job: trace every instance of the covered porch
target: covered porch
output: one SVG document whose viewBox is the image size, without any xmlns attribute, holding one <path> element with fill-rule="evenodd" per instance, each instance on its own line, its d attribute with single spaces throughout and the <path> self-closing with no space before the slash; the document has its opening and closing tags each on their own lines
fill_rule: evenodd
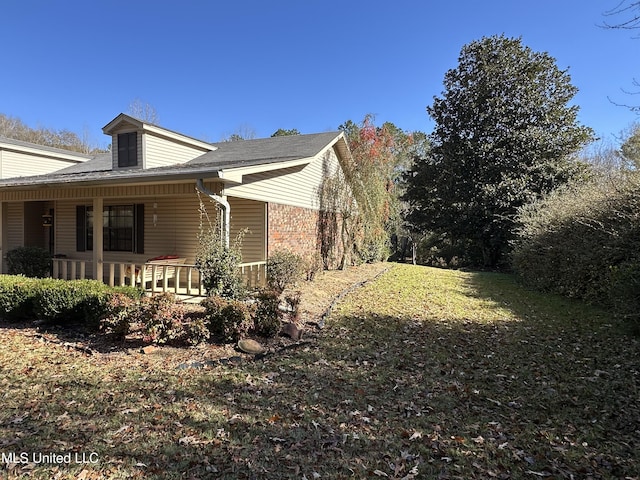
<svg viewBox="0 0 640 480">
<path fill-rule="evenodd" d="M 211 221 L 203 216 L 203 207 L 214 220 L 219 213 L 218 206 L 206 196 L 198 194 L 194 181 L 178 184 L 83 188 L 55 188 L 0 192 L 0 237 L 2 241 L 2 273 L 8 273 L 5 257 L 7 252 L 20 246 L 37 246 L 48 250 L 52 257 L 51 277 L 62 279 L 98 279 L 109 285 L 138 285 L 149 293 L 170 292 L 184 296 L 205 296 L 200 273 L 195 266 L 199 232 L 203 221 Z M 251 288 L 265 283 L 267 250 L 267 206 L 265 202 L 234 197 L 225 197 L 230 205 L 229 226 L 231 243 L 240 232 L 245 232 L 241 247 L 243 262 L 239 267 L 242 276 Z M 222 194 L 222 184 L 212 182 L 207 188 Z"/>
<path fill-rule="evenodd" d="M 103 282 L 110 286 L 134 285 L 139 287 L 151 294 L 167 292 L 186 297 L 201 297 L 207 295 L 202 283 L 201 275 L 195 265 L 183 263 L 185 259 L 176 258 L 161 261 L 151 260 L 142 264 L 113 262 L 103 262 Z M 87 273 L 93 271 L 93 264 L 84 260 L 63 258 L 52 258 L 52 278 L 69 280 L 78 279 L 90 279 L 94 277 Z M 240 274 L 248 287 L 255 288 L 265 285 L 266 279 L 266 261 L 247 262 L 239 265 Z"/>
</svg>

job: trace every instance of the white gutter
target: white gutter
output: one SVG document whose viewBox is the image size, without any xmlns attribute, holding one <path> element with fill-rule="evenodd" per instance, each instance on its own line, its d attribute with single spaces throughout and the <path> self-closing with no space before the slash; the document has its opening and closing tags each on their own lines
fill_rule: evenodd
<svg viewBox="0 0 640 480">
<path fill-rule="evenodd" d="M 229 227 L 230 223 L 230 204 L 225 198 L 214 193 L 205 187 L 204 184 L 203 179 L 200 178 L 196 180 L 196 188 L 202 193 L 206 195 L 210 198 L 215 202 L 220 205 L 223 211 L 224 216 L 222 228 L 225 247 L 229 248 L 230 231 Z"/>
</svg>

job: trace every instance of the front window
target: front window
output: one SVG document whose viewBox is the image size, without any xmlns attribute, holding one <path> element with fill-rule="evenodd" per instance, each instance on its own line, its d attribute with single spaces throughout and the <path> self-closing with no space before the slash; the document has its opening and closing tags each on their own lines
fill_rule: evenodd
<svg viewBox="0 0 640 480">
<path fill-rule="evenodd" d="M 132 132 L 130 133 L 118 134 L 117 138 L 118 144 L 118 167 L 129 167 L 138 165 L 137 154 L 138 151 L 137 146 L 137 132 Z"/>
<path fill-rule="evenodd" d="M 134 205 L 122 205 L 104 206 L 102 214 L 103 251 L 116 251 L 144 253 L 144 204 L 138 204 Z M 77 232 L 78 240 L 77 246 L 78 251 L 92 251 L 94 243 L 93 228 L 95 218 L 92 206 L 78 206 L 78 228 Z"/>
</svg>

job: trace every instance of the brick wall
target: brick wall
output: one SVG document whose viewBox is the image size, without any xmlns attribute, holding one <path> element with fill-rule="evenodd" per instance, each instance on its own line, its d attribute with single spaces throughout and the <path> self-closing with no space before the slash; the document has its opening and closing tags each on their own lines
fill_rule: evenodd
<svg viewBox="0 0 640 480">
<path fill-rule="evenodd" d="M 268 205 L 268 256 L 278 250 L 288 250 L 305 257 L 313 255 L 316 251 L 318 247 L 318 211 L 285 205 L 270 203 Z"/>
<path fill-rule="evenodd" d="M 339 237 L 339 223 L 329 234 L 334 236 L 333 241 L 325 239 L 325 248 L 321 249 L 321 241 L 319 227 L 320 213 L 316 210 L 271 203 L 268 206 L 268 243 L 267 254 L 269 255 L 278 250 L 289 250 L 307 259 L 322 256 L 322 262 L 325 268 L 336 268 L 340 253 L 338 235 Z"/>
</svg>

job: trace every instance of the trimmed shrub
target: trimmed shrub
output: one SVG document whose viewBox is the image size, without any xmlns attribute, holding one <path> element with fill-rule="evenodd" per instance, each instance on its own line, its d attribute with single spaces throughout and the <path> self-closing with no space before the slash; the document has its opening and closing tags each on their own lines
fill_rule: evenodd
<svg viewBox="0 0 640 480">
<path fill-rule="evenodd" d="M 295 253 L 285 250 L 277 250 L 267 259 L 267 283 L 269 288 L 281 294 L 287 287 L 296 283 L 301 276 L 303 266 L 301 257 Z"/>
<path fill-rule="evenodd" d="M 36 317 L 47 322 L 62 324 L 68 324 L 79 323 L 86 320 L 86 308 L 88 303 L 93 303 L 89 298 L 98 296 L 102 297 L 105 293 L 105 285 L 100 282 L 92 280 L 76 280 L 72 281 L 52 279 L 43 279 L 37 285 L 37 291 L 34 308 Z M 95 304 L 103 304 L 99 299 Z M 93 312 L 90 316 L 95 319 Z"/>
<path fill-rule="evenodd" d="M 98 329 L 101 325 L 101 320 L 113 312 L 112 307 L 112 298 L 115 296 L 122 296 L 130 299 L 132 304 L 132 309 L 139 302 L 145 292 L 139 287 L 124 286 L 110 287 L 99 282 L 99 286 L 96 286 L 94 291 L 85 298 L 83 305 L 84 316 L 86 324 L 90 327 Z"/>
<path fill-rule="evenodd" d="M 263 290 L 256 295 L 256 304 L 254 318 L 254 330 L 257 334 L 269 337 L 277 335 L 281 328 L 281 320 L 283 315 L 279 307 L 280 301 L 279 296 L 276 292 L 268 290 Z"/>
<path fill-rule="evenodd" d="M 2 275 L 0 278 L 0 318 L 7 321 L 16 321 L 36 318 L 34 308 L 38 281 L 32 278 L 28 278 L 23 276 L 16 276 Z"/>
<path fill-rule="evenodd" d="M 48 278 L 42 279 L 3 275 L 0 279 L 0 317 L 8 321 L 25 320 L 42 320 L 47 322 L 63 324 L 82 323 L 86 326 L 97 327 L 101 318 L 109 313 L 109 299 L 116 292 L 135 300 L 139 299 L 142 293 L 141 289 L 130 287 L 110 287 L 99 282 L 91 280 L 83 280 L 67 281 Z"/>
<path fill-rule="evenodd" d="M 33 309 L 35 318 L 51 323 L 64 325 L 75 324 L 82 324 L 88 327 L 97 329 L 101 318 L 109 312 L 108 304 L 110 296 L 116 291 L 135 299 L 140 298 L 141 290 L 134 287 L 110 287 L 96 280 L 60 280 L 51 278 L 38 280 L 35 286 L 35 293 Z"/>
<path fill-rule="evenodd" d="M 156 344 L 174 343 L 180 341 L 184 336 L 184 330 L 183 325 L 186 311 L 183 304 L 176 301 L 175 295 L 168 293 L 165 293 L 151 297 L 143 297 L 135 314 L 135 320 L 142 324 L 144 337 L 146 341 Z"/>
<path fill-rule="evenodd" d="M 8 251 L 6 256 L 9 275 L 23 275 L 28 277 L 41 278 L 49 276 L 51 271 L 51 255 L 48 250 L 39 247 L 29 246 L 24 246 Z"/>
<path fill-rule="evenodd" d="M 227 299 L 217 296 L 209 296 L 200 303 L 205 308 L 205 312 L 211 333 L 216 336 L 227 342 L 235 342 L 247 335 L 250 330 L 254 327 L 253 316 L 253 308 L 246 303 L 235 299 Z"/>
</svg>

